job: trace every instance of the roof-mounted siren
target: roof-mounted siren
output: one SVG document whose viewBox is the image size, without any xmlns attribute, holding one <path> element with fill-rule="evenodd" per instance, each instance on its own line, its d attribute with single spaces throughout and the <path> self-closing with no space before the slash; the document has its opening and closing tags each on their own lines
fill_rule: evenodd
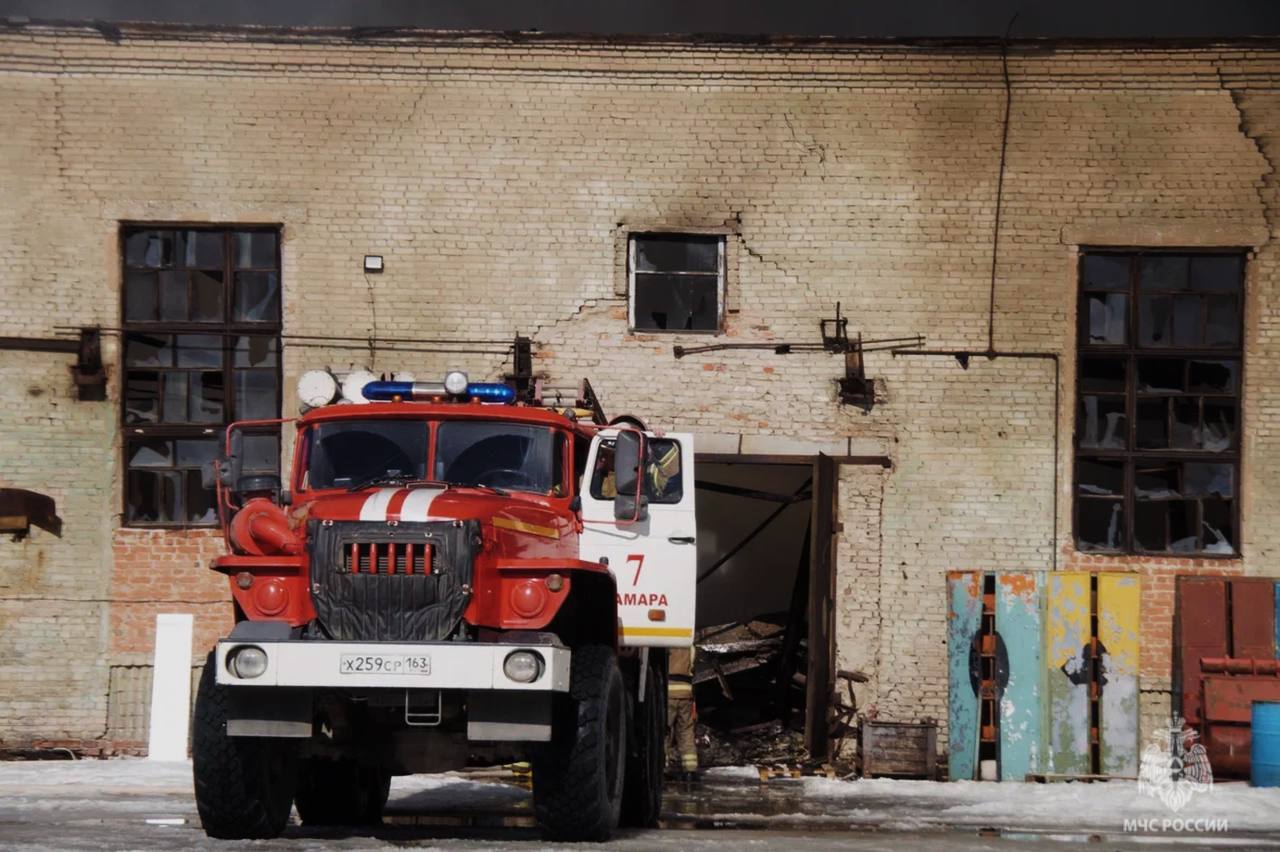
<svg viewBox="0 0 1280 852">
<path fill-rule="evenodd" d="M 378 377 L 367 370 L 358 369 L 352 371 L 343 379 L 341 387 L 342 395 L 342 401 L 357 404 L 370 403 L 371 398 L 364 396 L 363 389 L 370 383 L 376 381 Z"/>
<path fill-rule="evenodd" d="M 442 382 L 370 381 L 363 386 L 362 392 L 365 399 L 379 401 L 425 401 L 444 398 L 502 404 L 511 404 L 515 398 L 515 391 L 507 385 L 499 383 L 470 383 L 466 374 L 460 371 L 450 371 Z"/>
</svg>

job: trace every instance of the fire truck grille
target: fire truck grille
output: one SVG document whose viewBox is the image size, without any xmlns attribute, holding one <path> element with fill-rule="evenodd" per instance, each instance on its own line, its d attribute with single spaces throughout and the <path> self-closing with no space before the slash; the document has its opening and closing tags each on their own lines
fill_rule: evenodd
<svg viewBox="0 0 1280 852">
<path fill-rule="evenodd" d="M 481 535 L 477 521 L 385 524 L 376 522 L 311 522 L 310 541 L 312 596 L 321 633 L 333 639 L 351 641 L 432 641 L 446 638 L 454 631 L 470 598 L 473 560 Z"/>
</svg>

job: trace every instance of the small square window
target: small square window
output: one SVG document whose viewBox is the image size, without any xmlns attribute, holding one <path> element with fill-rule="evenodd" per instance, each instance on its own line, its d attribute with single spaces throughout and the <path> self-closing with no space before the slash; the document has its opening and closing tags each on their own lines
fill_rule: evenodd
<svg viewBox="0 0 1280 852">
<path fill-rule="evenodd" d="M 630 316 L 632 329 L 647 331 L 694 332 L 716 332 L 721 329 L 725 286 L 724 236 L 710 235 L 664 234 L 636 234 L 629 241 Z"/>
</svg>

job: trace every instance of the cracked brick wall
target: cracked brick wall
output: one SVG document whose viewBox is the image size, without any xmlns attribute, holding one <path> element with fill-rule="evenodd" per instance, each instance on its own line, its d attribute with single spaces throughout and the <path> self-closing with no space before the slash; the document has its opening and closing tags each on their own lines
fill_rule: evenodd
<svg viewBox="0 0 1280 852">
<path fill-rule="evenodd" d="M 971 568 L 1128 567 L 1153 578 L 1143 600 L 1151 625 L 1143 656 L 1144 705 L 1152 716 L 1168 703 L 1170 573 L 1181 570 L 1274 573 L 1280 541 L 1280 411 L 1268 392 L 1280 379 L 1280 327 L 1272 243 L 1280 54 L 1264 48 L 1013 48 L 1009 60 L 1012 93 L 994 318 L 995 346 L 1061 354 L 1061 399 L 1055 412 L 1051 362 L 973 359 L 966 371 L 952 359 L 867 357 L 882 400 L 868 415 L 835 404 L 839 360 L 823 355 L 726 352 L 674 360 L 671 344 L 704 344 L 708 338 L 627 333 L 624 252 L 626 231 L 664 225 L 729 232 L 726 341 L 817 339 L 817 321 L 840 301 L 853 329 L 869 336 L 927 335 L 931 348 L 986 348 L 993 218 L 1005 93 L 997 52 L 956 48 L 603 44 L 567 41 L 286 39 L 271 44 L 230 36 L 125 33 L 119 45 L 79 31 L 31 28 L 0 36 L 0 334 L 50 335 L 58 325 L 118 324 L 120 280 L 116 233 L 121 220 L 281 223 L 286 332 L 366 338 L 533 335 L 537 367 L 565 385 L 588 375 L 610 408 L 697 433 L 841 442 L 894 459 L 892 471 L 847 468 L 841 473 L 838 618 L 840 663 L 873 675 L 858 697 L 888 719 L 946 718 L 945 570 Z M 1080 245 L 1250 247 L 1247 309 L 1242 559 L 1189 562 L 1080 558 L 1069 545 L 1076 256 Z M 104 729 L 109 666 L 134 664 L 147 651 L 151 617 L 160 606 L 198 613 L 202 642 L 225 623 L 217 585 L 198 564 L 212 545 L 197 534 L 134 533 L 120 528 L 119 350 L 108 338 L 109 401 L 80 404 L 59 356 L 8 356 L 0 367 L 0 483 L 51 492 L 67 522 L 64 537 L 0 543 L 0 682 L 22 685 L 0 696 L 0 738 L 93 737 Z M 285 387 L 315 364 L 438 373 L 454 365 L 494 378 L 503 357 L 286 346 Z M 386 273 L 364 277 L 359 259 L 368 252 L 386 257 Z"/>
</svg>

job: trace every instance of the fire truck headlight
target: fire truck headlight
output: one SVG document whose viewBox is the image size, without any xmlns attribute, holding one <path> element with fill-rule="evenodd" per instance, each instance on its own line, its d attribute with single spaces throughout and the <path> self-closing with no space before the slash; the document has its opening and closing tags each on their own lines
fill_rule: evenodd
<svg viewBox="0 0 1280 852">
<path fill-rule="evenodd" d="M 255 646 L 243 646 L 234 649 L 228 657 L 227 666 L 236 677 L 247 679 L 259 678 L 267 669 L 267 655 L 262 649 Z"/>
<path fill-rule="evenodd" d="M 459 396 L 466 393 L 468 384 L 468 378 L 467 374 L 461 371 L 451 371 L 444 377 L 444 386 L 446 391 L 452 395 Z"/>
<path fill-rule="evenodd" d="M 506 657 L 503 667 L 506 678 L 519 683 L 531 683 L 535 681 L 541 676 L 544 666 L 542 658 L 536 652 L 525 650 L 519 650 L 511 653 Z"/>
</svg>

